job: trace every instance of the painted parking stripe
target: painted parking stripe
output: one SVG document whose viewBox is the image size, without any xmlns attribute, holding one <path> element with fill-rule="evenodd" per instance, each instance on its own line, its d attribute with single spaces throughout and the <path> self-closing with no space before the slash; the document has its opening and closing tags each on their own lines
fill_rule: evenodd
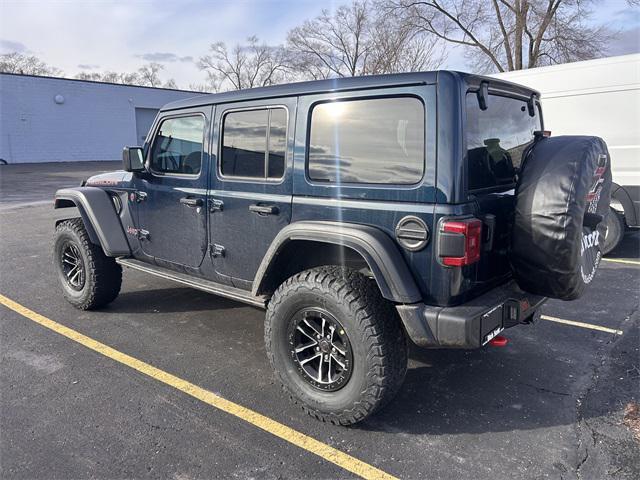
<svg viewBox="0 0 640 480">
<path fill-rule="evenodd" d="M 604 258 L 601 260 L 608 262 L 636 265 L 640 265 L 640 261 L 633 260 L 619 259 L 608 258 Z"/>
<path fill-rule="evenodd" d="M 622 335 L 624 331 L 601 326 L 598 325 L 581 322 L 570 320 L 563 319 L 551 316 L 541 315 L 540 318 L 544 320 L 583 328 L 595 330 L 618 335 Z"/>
<path fill-rule="evenodd" d="M 248 408 L 242 406 L 180 378 L 112 348 L 102 343 L 39 314 L 0 294 L 0 304 L 29 319 L 100 354 L 185 393 L 203 402 L 249 423 L 296 446 L 316 455 L 354 474 L 366 479 L 395 479 L 396 477 L 328 445 Z"/>
</svg>

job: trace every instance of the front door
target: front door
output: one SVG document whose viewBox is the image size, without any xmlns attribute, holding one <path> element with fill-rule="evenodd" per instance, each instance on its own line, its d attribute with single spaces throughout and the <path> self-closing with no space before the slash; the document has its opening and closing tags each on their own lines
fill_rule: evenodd
<svg viewBox="0 0 640 480">
<path fill-rule="evenodd" d="M 291 220 L 293 135 L 295 117 L 296 99 L 279 99 L 275 101 L 264 101 L 216 106 L 215 130 L 217 161 L 212 169 L 212 189 L 210 193 L 210 227 L 212 260 L 219 280 L 246 289 L 250 288 L 261 261 L 274 238 Z"/>
<path fill-rule="evenodd" d="M 158 118 L 147 154 L 146 164 L 148 172 L 136 177 L 139 219 L 138 233 L 143 251 L 147 256 L 153 257 L 156 262 L 180 269 L 184 267 L 196 268 L 200 266 L 207 251 L 207 219 L 208 147 L 208 136 L 212 107 L 192 109 L 175 114 L 168 112 Z"/>
</svg>

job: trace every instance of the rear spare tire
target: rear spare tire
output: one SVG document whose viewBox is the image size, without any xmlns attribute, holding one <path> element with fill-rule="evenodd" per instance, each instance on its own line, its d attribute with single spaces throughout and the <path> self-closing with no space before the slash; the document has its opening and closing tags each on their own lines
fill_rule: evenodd
<svg viewBox="0 0 640 480">
<path fill-rule="evenodd" d="M 578 299 L 593 278 L 601 259 L 606 229 L 605 219 L 609 209 L 611 186 L 611 174 L 609 156 L 605 142 L 598 137 L 582 136 L 560 136 L 540 139 L 526 152 L 519 175 L 516 190 L 516 206 L 512 236 L 510 260 L 515 279 L 523 290 L 539 295 L 566 300 Z"/>
</svg>

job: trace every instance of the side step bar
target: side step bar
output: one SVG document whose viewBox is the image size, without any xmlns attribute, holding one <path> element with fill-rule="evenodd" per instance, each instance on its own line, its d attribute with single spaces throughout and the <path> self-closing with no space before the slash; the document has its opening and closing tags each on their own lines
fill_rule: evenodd
<svg viewBox="0 0 640 480">
<path fill-rule="evenodd" d="M 123 266 L 138 270 L 153 275 L 213 294 L 265 309 L 267 297 L 263 296 L 254 296 L 248 291 L 199 278 L 158 266 L 146 263 L 138 260 L 127 258 L 117 258 L 116 262 Z"/>
</svg>

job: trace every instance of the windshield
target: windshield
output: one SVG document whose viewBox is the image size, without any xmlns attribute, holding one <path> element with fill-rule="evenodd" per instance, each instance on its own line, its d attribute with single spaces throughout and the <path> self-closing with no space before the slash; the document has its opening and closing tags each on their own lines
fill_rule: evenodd
<svg viewBox="0 0 640 480">
<path fill-rule="evenodd" d="M 489 95 L 486 110 L 480 110 L 476 93 L 467 93 L 466 98 L 466 108 L 467 116 L 466 131 L 468 187 L 470 191 L 486 189 L 499 190 L 507 190 L 513 187 L 516 173 L 521 164 L 523 151 L 533 141 L 534 131 L 541 130 L 540 114 L 538 108 L 534 109 L 534 116 L 530 116 L 526 101 L 505 96 Z"/>
</svg>

